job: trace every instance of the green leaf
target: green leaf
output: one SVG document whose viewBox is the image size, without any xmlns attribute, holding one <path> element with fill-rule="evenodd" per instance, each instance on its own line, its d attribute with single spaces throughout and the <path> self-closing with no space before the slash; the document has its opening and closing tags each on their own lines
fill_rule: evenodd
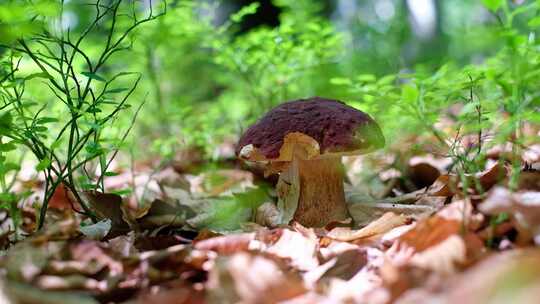
<svg viewBox="0 0 540 304">
<path fill-rule="evenodd" d="M 370 74 L 363 74 L 356 77 L 357 81 L 362 82 L 373 82 L 377 79 L 376 78 L 374 75 Z"/>
<path fill-rule="evenodd" d="M 48 131 L 48 128 L 44 126 L 40 125 L 41 126 L 37 126 L 32 129 L 35 131 L 35 132 L 40 133 Z"/>
<path fill-rule="evenodd" d="M 81 74 L 91 79 L 103 82 L 106 82 L 106 79 L 98 74 L 87 71 L 86 72 L 82 72 Z"/>
<path fill-rule="evenodd" d="M 22 105 L 24 108 L 28 108 L 38 105 L 38 103 L 34 101 L 25 101 L 27 102 L 23 102 Z"/>
<path fill-rule="evenodd" d="M 194 228 L 206 228 L 222 232 L 231 231 L 240 229 L 242 224 L 250 220 L 255 209 L 263 203 L 270 200 L 264 188 L 254 188 L 241 193 L 236 193 L 232 196 L 193 200 L 191 201 L 181 200 L 181 204 L 189 207 L 195 212 L 195 216 L 187 220 L 187 223 Z"/>
<path fill-rule="evenodd" d="M 348 78 L 339 77 L 335 77 L 330 79 L 330 83 L 334 85 L 351 85 L 352 83 L 352 81 Z"/>
<path fill-rule="evenodd" d="M 110 191 L 110 193 L 122 196 L 126 195 L 130 195 L 133 191 L 132 189 L 128 188 L 129 189 L 125 189 Z"/>
<path fill-rule="evenodd" d="M 0 176 L 4 175 L 11 171 L 16 171 L 20 170 L 20 166 L 18 164 L 12 163 L 0 163 Z"/>
<path fill-rule="evenodd" d="M 53 150 L 57 149 L 62 143 L 62 141 L 63 140 L 59 139 L 55 141 L 51 144 L 50 149 Z"/>
<path fill-rule="evenodd" d="M 120 93 L 126 91 L 130 90 L 128 89 L 130 88 L 116 88 L 108 90 L 104 93 Z"/>
<path fill-rule="evenodd" d="M 45 72 L 41 72 L 39 73 L 34 73 L 29 75 L 24 78 L 26 80 L 30 80 L 36 78 L 42 78 L 49 79 L 53 79 L 53 78 L 49 73 Z"/>
<path fill-rule="evenodd" d="M 92 141 L 93 142 L 88 142 L 85 147 L 86 152 L 92 156 L 96 156 L 101 154 L 104 153 L 104 149 L 102 148 L 100 144 Z"/>
<path fill-rule="evenodd" d="M 13 121 L 13 117 L 10 112 L 6 112 L 1 115 L 0 116 L 0 135 L 5 134 L 10 134 L 11 132 L 12 125 Z"/>
<path fill-rule="evenodd" d="M 379 79 L 377 82 L 378 85 L 386 85 L 390 84 L 396 79 L 396 75 L 386 75 Z"/>
<path fill-rule="evenodd" d="M 9 143 L 4 143 L 0 144 L 0 151 L 3 152 L 7 152 L 11 151 L 16 150 L 17 146 L 12 142 L 7 142 Z"/>
<path fill-rule="evenodd" d="M 85 111 L 88 113 L 93 113 L 93 114 L 102 112 L 102 110 L 100 108 L 96 107 L 90 107 Z"/>
<path fill-rule="evenodd" d="M 2 193 L 0 193 L 0 202 L 4 203 L 8 203 L 15 202 L 16 200 L 16 195 L 12 193 L 6 192 Z M 11 207 L 8 206 L 5 206 L 2 204 L 1 203 L 0 208 L 6 209 Z"/>
<path fill-rule="evenodd" d="M 42 171 L 48 168 L 51 164 L 51 160 L 47 158 L 46 158 L 42 160 L 37 164 L 36 169 L 37 172 Z"/>
<path fill-rule="evenodd" d="M 104 176 L 118 176 L 119 174 L 120 173 L 108 171 L 104 173 Z"/>
<path fill-rule="evenodd" d="M 490 10 L 490 11 L 495 12 L 502 6 L 505 0 L 482 0 L 483 5 Z"/>
<path fill-rule="evenodd" d="M 44 117 L 37 119 L 36 123 L 39 124 L 44 124 L 56 122 L 60 121 L 56 118 L 50 117 Z"/>
<path fill-rule="evenodd" d="M 255 2 L 243 7 L 237 12 L 231 15 L 230 19 L 234 22 L 237 23 L 241 21 L 244 17 L 248 15 L 252 15 L 256 13 L 260 5 L 258 2 Z"/>
<path fill-rule="evenodd" d="M 408 103 L 412 103 L 416 102 L 417 99 L 419 94 L 418 89 L 415 87 L 417 86 L 409 85 L 404 85 L 402 88 L 402 100 Z"/>
<path fill-rule="evenodd" d="M 536 16 L 538 17 L 535 17 L 530 20 L 529 19 L 528 26 L 529 26 L 533 28 L 540 27 L 540 16 Z"/>
<path fill-rule="evenodd" d="M 245 191 L 246 192 L 233 193 L 233 197 L 243 206 L 249 207 L 256 208 L 266 201 L 269 201 L 268 192 L 265 187 L 258 187 L 256 188 L 252 188 Z"/>
</svg>

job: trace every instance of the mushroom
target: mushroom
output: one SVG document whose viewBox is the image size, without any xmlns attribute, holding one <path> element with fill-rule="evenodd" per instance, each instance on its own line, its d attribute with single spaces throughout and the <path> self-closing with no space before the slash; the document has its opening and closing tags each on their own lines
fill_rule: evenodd
<svg viewBox="0 0 540 304">
<path fill-rule="evenodd" d="M 384 138 L 378 125 L 370 116 L 339 101 L 316 97 L 285 102 L 272 109 L 242 135 L 236 148 L 236 153 L 240 159 L 252 162 L 261 162 L 266 165 L 265 174 L 280 173 L 277 185 L 278 207 L 282 213 L 282 222 L 287 223 L 292 219 L 307 227 L 322 227 L 330 222 L 343 220 L 348 217 L 343 185 L 344 170 L 341 161 L 342 156 L 363 154 L 384 146 Z"/>
</svg>

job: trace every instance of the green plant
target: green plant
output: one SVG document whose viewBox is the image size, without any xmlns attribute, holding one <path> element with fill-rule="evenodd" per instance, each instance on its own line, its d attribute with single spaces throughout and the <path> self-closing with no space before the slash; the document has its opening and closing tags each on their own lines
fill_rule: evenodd
<svg viewBox="0 0 540 304">
<path fill-rule="evenodd" d="M 11 140 L 6 144 L 26 146 L 39 161 L 36 169 L 45 174 L 45 192 L 39 220 L 39 228 L 43 225 L 48 203 L 59 183 L 63 183 L 72 193 L 86 215 L 93 219 L 94 215 L 80 194 L 80 189 L 103 189 L 103 176 L 115 174 L 107 170 L 111 162 L 108 156 L 114 157 L 119 146 L 125 139 L 126 133 L 115 138 L 109 131 L 109 127 L 130 105 L 129 101 L 140 80 L 140 74 L 122 71 L 121 66 L 110 61 L 119 53 L 130 49 L 132 35 L 136 28 L 163 15 L 165 10 L 155 14 L 152 2 L 146 10 L 141 11 L 136 1 L 97 1 L 91 5 L 95 15 L 88 25 L 78 32 L 62 25 L 63 12 L 75 4 L 64 3 L 59 7 L 57 23 L 50 28 L 45 27 L 34 33 L 20 37 L 3 46 L 8 50 L 3 60 L 10 69 L 4 79 L 10 84 L 2 84 L 0 91 L 2 95 L 2 136 Z M 99 169 L 97 176 L 88 168 L 95 160 Z M 95 39 L 95 35 L 104 32 L 106 38 L 100 41 Z M 41 93 L 28 97 L 24 94 L 27 90 Z M 24 7 L 28 3 L 18 3 Z M 39 20 L 44 16 L 33 17 Z"/>
<path fill-rule="evenodd" d="M 215 62 L 226 69 L 236 79 L 240 80 L 241 85 L 234 89 L 244 91 L 243 98 L 251 100 L 249 109 L 250 115 L 256 117 L 270 107 L 290 98 L 309 94 L 313 94 L 314 88 L 309 84 L 315 71 L 321 66 L 336 61 L 340 53 L 343 37 L 327 22 L 316 16 L 317 5 L 311 4 L 304 4 L 313 11 L 304 10 L 305 18 L 292 18 L 287 12 L 287 7 L 296 4 L 291 1 L 280 1 L 285 10 L 279 26 L 275 28 L 258 28 L 238 36 L 233 36 L 236 26 L 244 16 L 255 12 L 258 7 L 257 3 L 245 7 L 237 13 L 233 14 L 228 22 L 218 28 L 218 34 L 211 38 L 209 42 L 215 53 Z"/>
<path fill-rule="evenodd" d="M 486 1 L 499 23 L 498 35 L 507 43 L 496 55 L 485 59 L 482 63 L 460 67 L 455 64 L 447 63 L 432 74 L 420 69 L 413 73 L 399 73 L 380 77 L 370 74 L 363 74 L 354 78 L 344 77 L 333 78 L 331 82 L 335 85 L 348 90 L 351 104 L 372 113 L 378 120 L 382 121 L 389 143 L 395 143 L 408 136 L 430 136 L 436 140 L 432 143 L 441 156 L 450 156 L 454 163 L 451 169 L 466 183 L 465 175 L 481 171 L 486 160 L 486 152 L 496 145 L 511 142 L 514 156 L 509 160 L 513 165 L 511 184 L 515 186 L 521 165 L 520 150 L 535 140 L 524 135 L 522 129 L 525 122 L 536 124 L 540 122 L 539 108 L 540 102 L 539 88 L 540 53 L 538 35 L 539 20 L 533 12 L 539 12 L 540 2 L 527 3 L 512 9 L 506 1 Z M 442 128 L 438 125 L 444 119 L 453 121 L 452 127 Z M 479 184 L 466 186 L 479 188 Z"/>
</svg>

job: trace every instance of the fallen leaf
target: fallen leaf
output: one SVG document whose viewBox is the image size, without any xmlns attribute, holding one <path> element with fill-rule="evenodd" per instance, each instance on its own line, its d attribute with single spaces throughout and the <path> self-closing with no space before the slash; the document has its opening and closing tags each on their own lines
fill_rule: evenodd
<svg viewBox="0 0 540 304">
<path fill-rule="evenodd" d="M 20 282 L 29 282 L 31 281 L 42 272 L 52 254 L 58 250 L 56 243 L 51 245 L 47 244 L 36 246 L 32 245 L 30 242 L 22 242 L 15 245 L 9 250 L 5 262 L 4 260 L 8 278 Z M 47 250 L 46 247 L 48 247 L 56 250 Z"/>
<path fill-rule="evenodd" d="M 400 237 L 398 240 L 413 248 L 416 252 L 420 252 L 440 243 L 449 237 L 460 232 L 461 224 L 458 220 L 450 219 L 435 215 L 435 216 L 428 218 L 417 223 L 415 227 Z"/>
<path fill-rule="evenodd" d="M 122 208 L 122 197 L 118 195 L 110 193 L 103 193 L 95 191 L 86 191 L 84 193 L 90 206 L 94 211 L 100 220 L 110 219 L 111 223 L 110 236 L 113 237 L 127 232 L 131 229 L 124 219 Z"/>
<path fill-rule="evenodd" d="M 426 294 L 430 297 L 440 297 L 441 303 L 460 303 L 464 304 L 483 303 L 537 303 L 540 290 L 540 250 L 536 249 L 527 249 L 523 250 L 512 250 L 495 254 L 474 266 L 462 274 L 455 277 L 448 283 L 444 287 L 440 293 L 436 293 Z M 413 303 L 410 301 L 406 301 L 402 303 Z"/>
<path fill-rule="evenodd" d="M 409 217 L 419 219 L 424 217 L 436 211 L 435 207 L 424 205 L 401 204 L 389 203 L 380 203 L 368 204 L 356 203 L 348 206 L 349 213 L 357 225 L 368 225 L 373 221 L 387 213 L 390 212 L 403 215 Z"/>
<path fill-rule="evenodd" d="M 538 170 L 533 170 L 529 171 L 524 171 L 520 172 L 518 181 L 518 185 L 517 189 L 521 190 L 540 191 L 540 171 Z"/>
<path fill-rule="evenodd" d="M 206 303 L 203 290 L 197 290 L 183 282 L 175 284 L 167 284 L 167 286 L 161 286 L 157 292 L 155 290 L 147 291 L 138 296 L 138 298 L 132 304 L 152 304 L 156 303 L 163 304 L 203 304 Z"/>
<path fill-rule="evenodd" d="M 318 240 L 312 230 L 310 230 L 310 235 L 305 235 L 299 232 L 286 229 L 284 229 L 278 241 L 268 247 L 267 252 L 282 258 L 290 259 L 291 265 L 297 269 L 306 271 L 319 265 L 319 262 L 317 258 L 318 246 Z"/>
<path fill-rule="evenodd" d="M 462 238 L 456 235 L 452 235 L 441 242 L 413 255 L 410 261 L 411 264 L 418 267 L 431 270 L 444 275 L 449 275 L 456 272 L 456 266 L 464 264 L 466 260 L 466 246 Z"/>
<path fill-rule="evenodd" d="M 262 188 L 253 188 L 242 193 L 236 193 L 232 196 L 227 196 L 211 198 L 197 199 L 189 199 L 180 203 L 191 208 L 197 214 L 186 221 L 189 226 L 198 229 L 206 228 L 222 232 L 229 232 L 241 229 L 241 224 L 252 219 L 255 211 L 260 205 L 269 200 L 266 189 Z"/>
<path fill-rule="evenodd" d="M 229 255 L 241 251 L 248 251 L 250 242 L 255 238 L 255 233 L 243 233 L 241 234 L 237 234 L 222 236 L 215 237 L 196 242 L 194 245 L 194 248 L 200 250 L 211 250 L 216 252 L 221 255 Z"/>
<path fill-rule="evenodd" d="M 494 215 L 503 212 L 507 212 L 511 215 L 515 222 L 522 238 L 521 242 L 526 242 L 528 238 L 532 237 L 538 246 L 540 243 L 540 192 L 529 191 L 513 193 L 508 189 L 501 187 L 496 187 L 490 191 L 485 201 L 478 206 L 479 210 L 487 214 Z"/>
<path fill-rule="evenodd" d="M 455 176 L 445 174 L 439 176 L 432 185 L 428 187 L 427 192 L 429 195 L 434 196 L 447 197 L 452 196 L 456 193 L 457 185 Z"/>
<path fill-rule="evenodd" d="M 147 229 L 164 226 L 177 227 L 181 227 L 186 224 L 186 219 L 193 217 L 195 214 L 189 207 L 175 204 L 171 202 L 168 202 L 157 199 L 151 203 L 150 207 L 144 215 L 136 220 L 142 228 Z"/>
<path fill-rule="evenodd" d="M 275 227 L 279 225 L 281 220 L 281 214 L 277 207 L 275 203 L 271 202 L 265 202 L 257 208 L 255 216 L 255 222 L 258 224 L 269 227 Z"/>
<path fill-rule="evenodd" d="M 22 284 L 18 282 L 14 282 L 7 282 L 5 288 L 6 294 L 13 302 L 10 303 L 29 303 L 52 304 L 62 303 L 65 304 L 98 304 L 99 302 L 86 294 L 79 292 L 74 292 L 46 291 L 28 284 Z"/>
<path fill-rule="evenodd" d="M 210 271 L 207 286 L 209 293 L 209 303 L 275 303 L 295 297 L 306 292 L 301 277 L 297 274 L 287 271 L 286 266 L 276 260 L 260 255 L 252 254 L 245 252 L 241 252 L 225 258 L 218 258 L 216 262 L 216 266 Z"/>
<path fill-rule="evenodd" d="M 79 231 L 84 235 L 90 239 L 95 240 L 100 240 L 104 238 L 109 232 L 111 228 L 111 223 L 112 223 L 110 219 L 105 219 L 103 220 L 91 225 L 79 227 Z"/>
<path fill-rule="evenodd" d="M 410 177 L 417 187 L 422 188 L 431 185 L 441 174 L 446 172 L 448 167 L 453 161 L 449 158 L 436 158 L 430 154 L 420 156 L 414 156 L 409 160 L 408 165 L 408 172 Z"/>
<path fill-rule="evenodd" d="M 405 216 L 396 214 L 391 212 L 387 212 L 378 219 L 372 222 L 365 227 L 359 230 L 352 230 L 349 228 L 343 228 L 341 227 L 335 228 L 329 232 L 326 236 L 337 240 L 344 241 L 350 241 L 377 236 L 385 233 L 396 227 L 406 224 L 407 220 Z"/>
<path fill-rule="evenodd" d="M 365 250 L 357 249 L 352 249 L 344 252 L 340 254 L 336 257 L 334 262 L 331 267 L 326 270 L 320 278 L 322 280 L 333 278 L 338 278 L 346 281 L 351 279 L 355 275 L 367 264 L 367 258 Z"/>
</svg>

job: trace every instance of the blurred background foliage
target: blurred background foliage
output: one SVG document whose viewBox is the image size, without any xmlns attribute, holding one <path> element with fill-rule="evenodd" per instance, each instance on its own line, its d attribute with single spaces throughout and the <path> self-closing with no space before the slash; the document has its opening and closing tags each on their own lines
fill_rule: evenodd
<svg viewBox="0 0 540 304">
<path fill-rule="evenodd" d="M 459 110 L 453 114 L 465 131 L 474 133 L 505 121 L 498 136 L 503 140 L 519 131 L 522 121 L 538 122 L 540 77 L 539 32 L 540 1 L 464 0 L 435 1 L 431 0 L 328 0 L 324 1 L 290 0 L 256 1 L 239 0 L 173 1 L 144 1 L 124 1 L 118 16 L 145 14 L 152 9 L 157 11 L 165 8 L 167 13 L 128 32 L 123 51 L 113 54 L 97 73 L 84 74 L 87 69 L 83 59 L 73 62 L 75 70 L 95 80 L 92 85 L 98 87 L 119 72 L 133 72 L 140 76 L 140 81 L 127 101 L 129 105 L 108 124 L 99 128 L 100 140 L 88 142 L 101 148 L 94 155 L 111 153 L 120 147 L 132 153 L 138 159 L 171 158 L 189 147 L 197 147 L 207 160 L 215 157 L 223 142 L 234 142 L 239 134 L 269 108 L 283 101 L 317 95 L 344 100 L 351 105 L 368 112 L 382 125 L 390 146 L 410 134 L 432 133 L 446 145 L 446 136 L 434 127 L 453 105 L 460 105 Z M 40 106 L 29 111 L 28 118 L 33 119 L 43 116 L 64 120 L 61 103 L 48 87 L 38 65 L 18 50 L 21 40 L 31 45 L 38 43 L 35 38 L 44 33 L 80 36 L 95 17 L 96 6 L 85 1 L 27 0 L 9 0 L 0 2 L 0 53 L 2 86 L 24 81 L 24 99 L 36 101 Z M 81 48 L 93 61 L 97 59 L 108 38 L 106 29 L 113 20 L 107 15 L 87 36 Z M 116 90 L 132 87 L 134 78 L 117 79 Z M 117 29 L 125 31 L 133 20 L 118 18 Z M 130 128 L 139 105 L 144 102 L 129 136 L 123 139 L 122 134 Z M 13 61 L 19 62 L 17 77 L 10 77 Z M 62 124 L 52 122 L 47 128 L 61 128 Z M 116 1 L 100 1 L 100 5 L 110 5 Z M 12 110 L 3 104 L 2 113 Z"/>
</svg>

